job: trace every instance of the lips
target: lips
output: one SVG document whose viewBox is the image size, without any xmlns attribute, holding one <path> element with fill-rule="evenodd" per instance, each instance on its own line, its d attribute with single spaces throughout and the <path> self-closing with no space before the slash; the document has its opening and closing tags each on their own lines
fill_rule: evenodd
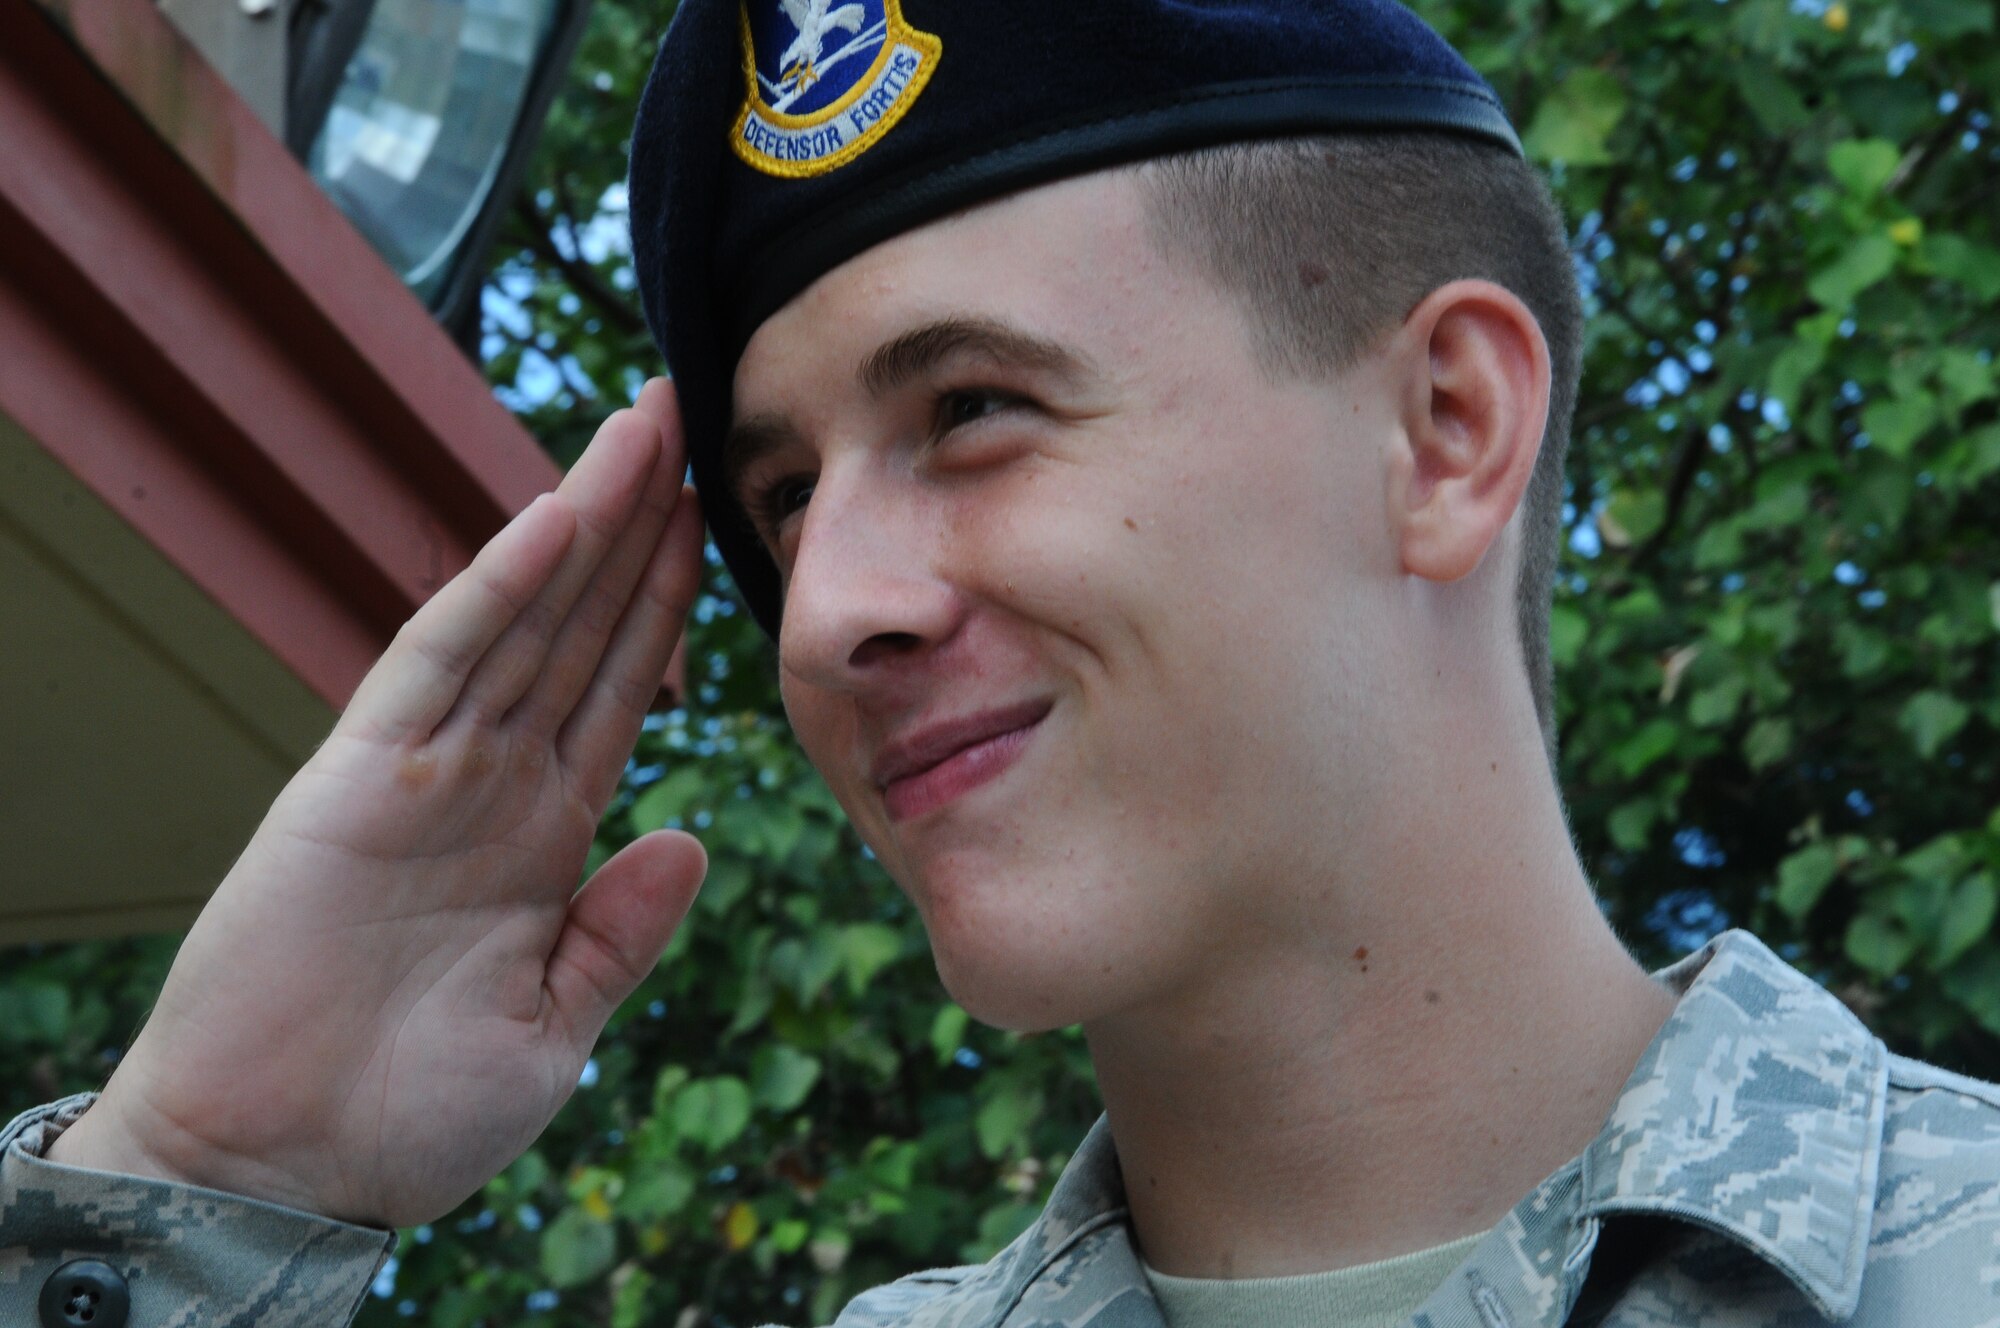
<svg viewBox="0 0 2000 1328">
<path fill-rule="evenodd" d="M 995 777 L 1011 765 L 1026 744 L 1033 730 L 1049 712 L 1054 702 L 1044 699 L 995 708 L 919 728 L 883 746 L 870 773 L 892 821 L 906 820 L 942 806 Z"/>
</svg>

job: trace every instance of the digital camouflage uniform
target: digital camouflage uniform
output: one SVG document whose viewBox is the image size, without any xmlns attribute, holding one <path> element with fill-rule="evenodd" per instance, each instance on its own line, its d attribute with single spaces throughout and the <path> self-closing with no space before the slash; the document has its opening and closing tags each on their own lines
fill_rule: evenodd
<svg viewBox="0 0 2000 1328">
<path fill-rule="evenodd" d="M 1660 976 L 1682 995 L 1676 1010 L 1639 1062 L 1597 1140 L 1521 1202 L 1414 1315 L 1413 1328 L 1526 1328 L 1564 1324 L 1632 1328 L 1804 1328 L 1833 1321 L 1863 1328 L 1977 1328 L 2000 1325 L 2000 1089 L 1890 1054 L 1838 1001 L 1744 933 L 1729 933 Z M 72 1099 L 21 1117 L 0 1138 L 0 1324 L 33 1324 L 40 1287 L 60 1263 L 94 1257 L 122 1270 L 130 1282 L 134 1328 L 339 1325 L 350 1319 L 391 1245 L 388 1234 L 187 1187 L 79 1171 L 39 1160 L 52 1128 L 74 1118 L 89 1099 Z M 1133 1245 L 1110 1135 L 1100 1120 L 1060 1179 L 1041 1219 L 988 1264 L 918 1274 L 863 1294 L 840 1315 L 835 1328 L 1163 1328 Z"/>
</svg>

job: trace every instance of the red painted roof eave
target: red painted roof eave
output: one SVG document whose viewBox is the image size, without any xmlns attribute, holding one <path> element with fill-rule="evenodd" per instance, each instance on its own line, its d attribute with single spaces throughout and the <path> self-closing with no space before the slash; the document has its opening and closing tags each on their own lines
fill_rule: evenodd
<svg viewBox="0 0 2000 1328">
<path fill-rule="evenodd" d="M 280 144 L 147 0 L 0 0 L 0 407 L 334 706 L 341 706 L 399 624 L 514 512 L 557 481 L 559 471 L 416 301 Z"/>
</svg>

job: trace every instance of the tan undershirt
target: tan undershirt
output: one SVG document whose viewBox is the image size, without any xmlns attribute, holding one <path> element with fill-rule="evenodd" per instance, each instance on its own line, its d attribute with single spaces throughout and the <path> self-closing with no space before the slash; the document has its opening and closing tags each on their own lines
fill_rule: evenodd
<svg viewBox="0 0 2000 1328">
<path fill-rule="evenodd" d="M 1261 1328 L 1405 1328 L 1415 1311 L 1459 1265 L 1483 1237 L 1483 1233 L 1386 1260 L 1333 1271 L 1297 1276 L 1233 1280 L 1173 1277 L 1141 1264 L 1170 1328 L 1238 1328 L 1254 1324 Z"/>
</svg>

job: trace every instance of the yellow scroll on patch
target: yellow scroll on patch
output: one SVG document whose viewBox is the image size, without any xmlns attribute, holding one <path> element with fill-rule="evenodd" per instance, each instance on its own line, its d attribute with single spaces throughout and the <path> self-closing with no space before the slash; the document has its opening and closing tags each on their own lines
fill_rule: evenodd
<svg viewBox="0 0 2000 1328">
<path fill-rule="evenodd" d="M 880 18 L 868 23 L 874 5 L 822 0 L 774 0 L 795 37 L 779 56 L 775 78 L 761 72 L 747 0 L 741 12 L 743 59 L 747 88 L 746 100 L 729 136 L 735 155 L 757 170 L 782 178 L 805 178 L 831 172 L 870 149 L 905 115 L 932 75 L 941 56 L 942 42 L 934 35 L 917 31 L 902 18 L 899 0 L 880 0 Z M 871 42 L 880 33 L 871 61 L 838 98 L 808 113 L 794 114 L 783 108 L 829 74 L 822 62 L 833 63 L 855 56 L 858 42 Z M 847 38 L 828 51 L 830 39 Z"/>
</svg>

